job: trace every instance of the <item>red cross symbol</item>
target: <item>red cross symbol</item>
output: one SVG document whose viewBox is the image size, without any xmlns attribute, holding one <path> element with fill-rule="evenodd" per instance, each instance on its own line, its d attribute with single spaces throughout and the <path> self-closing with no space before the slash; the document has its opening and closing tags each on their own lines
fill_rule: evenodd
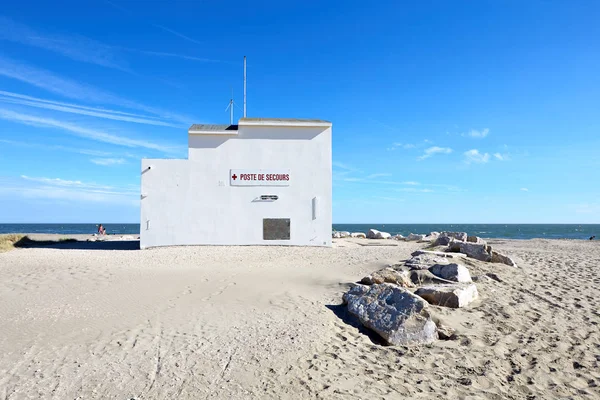
<svg viewBox="0 0 600 400">
<path fill-rule="evenodd" d="M 236 180 L 237 178 L 237 177 L 235 174 L 232 176 L 233 180 Z"/>
</svg>

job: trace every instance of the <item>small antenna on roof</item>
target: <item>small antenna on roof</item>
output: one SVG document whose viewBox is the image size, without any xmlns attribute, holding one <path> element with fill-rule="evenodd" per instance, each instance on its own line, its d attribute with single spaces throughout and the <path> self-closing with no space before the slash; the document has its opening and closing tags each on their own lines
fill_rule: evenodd
<svg viewBox="0 0 600 400">
<path fill-rule="evenodd" d="M 244 94 L 243 92 L 244 97 L 243 104 L 243 117 L 246 118 L 246 56 L 244 56 L 244 80 L 243 84 L 244 88 Z"/>
<path fill-rule="evenodd" d="M 233 87 L 232 89 L 232 93 L 230 101 L 228 105 L 225 110 L 226 112 L 229 108 L 230 112 L 230 125 L 233 125 L 234 115 L 234 106 L 233 91 Z"/>
</svg>

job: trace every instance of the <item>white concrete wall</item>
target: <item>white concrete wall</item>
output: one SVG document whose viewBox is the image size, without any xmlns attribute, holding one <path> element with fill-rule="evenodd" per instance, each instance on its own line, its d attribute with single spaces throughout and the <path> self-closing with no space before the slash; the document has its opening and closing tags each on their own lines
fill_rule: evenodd
<svg viewBox="0 0 600 400">
<path fill-rule="evenodd" d="M 237 136 L 219 136 L 189 135 L 189 160 L 162 160 L 142 159 L 141 248 L 156 246 L 205 244 L 218 245 L 298 245 L 331 246 L 331 180 L 331 127 L 260 127 L 240 126 Z M 255 187 L 229 186 L 231 169 L 290 169 L 290 185 L 286 187 Z M 291 229 L 290 240 L 272 241 L 263 240 L 263 218 L 291 218 Z M 279 199 L 273 202 L 255 202 L 256 198 L 263 194 L 278 195 Z M 319 208 L 317 218 L 313 221 L 312 200 L 316 196 Z"/>
</svg>

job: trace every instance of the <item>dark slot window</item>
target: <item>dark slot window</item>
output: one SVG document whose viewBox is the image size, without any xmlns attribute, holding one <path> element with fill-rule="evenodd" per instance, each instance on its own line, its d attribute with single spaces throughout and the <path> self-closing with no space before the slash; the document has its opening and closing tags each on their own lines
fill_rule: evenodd
<svg viewBox="0 0 600 400">
<path fill-rule="evenodd" d="M 290 240 L 290 219 L 263 219 L 263 240 Z"/>
</svg>

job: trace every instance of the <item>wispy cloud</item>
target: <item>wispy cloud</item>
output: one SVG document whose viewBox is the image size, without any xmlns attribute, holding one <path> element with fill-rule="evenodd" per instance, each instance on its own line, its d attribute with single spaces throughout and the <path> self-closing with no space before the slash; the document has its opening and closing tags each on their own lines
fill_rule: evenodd
<svg viewBox="0 0 600 400">
<path fill-rule="evenodd" d="M 149 23 L 150 25 L 160 29 L 171 34 L 181 38 L 187 41 L 198 44 L 203 45 L 203 43 L 179 32 L 159 24 Z M 108 4 L 133 16 L 139 15 L 130 10 L 114 2 L 107 0 L 103 0 Z"/>
<path fill-rule="evenodd" d="M 139 189 L 130 185 L 126 186 L 110 186 L 76 180 L 68 180 L 59 178 L 31 177 L 23 175 L 19 178 L 0 178 L 0 197 L 10 196 L 12 199 L 15 196 L 20 196 L 24 198 L 57 200 L 78 201 L 101 203 L 109 203 L 133 206 L 139 205 Z"/>
<path fill-rule="evenodd" d="M 530 191 L 529 190 L 528 188 L 522 188 L 519 190 L 526 192 Z"/>
<path fill-rule="evenodd" d="M 399 148 L 406 149 L 410 149 L 418 147 L 416 146 L 418 145 L 407 143 L 401 143 L 395 142 L 397 143 L 393 143 L 390 147 L 387 148 L 388 151 L 392 151 L 397 149 Z"/>
<path fill-rule="evenodd" d="M 140 155 L 127 152 L 122 153 L 118 152 L 112 152 L 95 150 L 82 148 L 78 148 L 60 145 L 56 145 L 41 143 L 34 141 L 27 142 L 10 140 L 0 139 L 0 143 L 2 143 L 14 146 L 40 149 L 46 151 L 61 151 L 85 155 L 97 157 L 113 158 L 118 157 L 124 158 L 141 159 Z"/>
<path fill-rule="evenodd" d="M 173 146 L 156 143 L 146 140 L 134 139 L 105 132 L 84 126 L 82 126 L 69 122 L 61 121 L 53 119 L 18 113 L 11 110 L 0 109 L 0 119 L 6 120 L 31 126 L 49 128 L 54 128 L 59 129 L 67 133 L 93 140 L 120 146 L 144 148 L 160 151 L 165 153 L 178 151 L 177 147 Z"/>
<path fill-rule="evenodd" d="M 344 170 L 349 171 L 356 171 L 356 168 L 347 164 L 341 162 L 333 161 L 332 164 L 333 167 Z"/>
<path fill-rule="evenodd" d="M 451 148 L 447 148 L 435 146 L 434 146 L 425 150 L 424 154 L 422 156 L 418 157 L 418 160 L 423 160 L 433 156 L 436 154 L 448 154 L 452 153 L 453 150 Z"/>
<path fill-rule="evenodd" d="M 489 133 L 489 128 L 485 128 L 481 130 L 477 130 L 473 129 L 466 133 L 461 134 L 462 136 L 476 138 L 485 138 Z"/>
<path fill-rule="evenodd" d="M 504 156 L 502 154 L 498 153 L 494 153 L 494 157 L 498 160 L 500 161 L 504 161 Z"/>
<path fill-rule="evenodd" d="M 204 43 L 190 37 L 179 32 L 164 26 L 157 24 L 151 24 L 154 26 L 166 32 L 170 33 L 174 35 L 190 42 L 202 45 L 204 45 Z"/>
<path fill-rule="evenodd" d="M 486 163 L 490 160 L 490 156 L 489 153 L 481 153 L 476 149 L 472 149 L 470 150 L 465 152 L 464 154 L 466 163 Z"/>
<path fill-rule="evenodd" d="M 6 57 L 0 56 L 0 76 L 4 76 L 9 78 L 21 81 L 67 98 L 103 104 L 109 104 L 136 110 L 142 111 L 153 114 L 163 119 L 179 122 L 187 125 L 193 121 L 192 118 L 141 104 L 86 84 L 81 83 L 65 78 L 60 77 L 48 71 L 28 65 L 24 63 L 12 60 Z"/>
<path fill-rule="evenodd" d="M 410 185 L 420 185 L 420 183 L 419 182 L 411 181 L 405 181 L 400 183 L 403 183 L 401 184 Z"/>
<path fill-rule="evenodd" d="M 380 177 L 389 177 L 393 175 L 389 173 L 375 173 L 367 176 L 366 179 L 372 179 Z"/>
<path fill-rule="evenodd" d="M 23 105 L 36 108 L 45 109 L 74 114 L 83 115 L 119 121 L 160 126 L 177 127 L 179 128 L 183 126 L 182 124 L 176 124 L 162 121 L 150 116 L 135 116 L 135 114 L 84 106 L 43 99 L 34 97 L 0 90 L 0 102 L 11 104 Z"/>
<path fill-rule="evenodd" d="M 121 158 L 117 159 L 113 158 L 97 158 L 95 159 L 90 159 L 90 163 L 91 162 L 95 164 L 103 166 L 107 166 L 120 165 L 125 163 L 125 159 Z"/>
<path fill-rule="evenodd" d="M 419 188 L 410 187 L 406 188 L 399 188 L 394 190 L 401 192 L 421 193 L 430 193 L 434 192 L 434 190 L 426 188 L 421 189 Z"/>
<path fill-rule="evenodd" d="M 143 50 L 139 49 L 123 48 L 125 50 L 137 53 L 159 57 L 177 58 L 186 60 L 195 61 L 206 63 L 224 63 L 224 61 L 213 59 L 194 56 L 182 54 L 166 52 L 156 51 Z"/>
<path fill-rule="evenodd" d="M 349 177 L 345 177 L 347 178 L 343 178 L 343 181 L 348 182 L 362 182 L 366 180 L 365 178 Z"/>
<path fill-rule="evenodd" d="M 34 30 L 27 26 L 14 21 L 8 18 L 0 16 L 0 40 L 10 41 L 55 52 L 69 58 L 78 61 L 121 70 L 128 71 L 129 68 L 125 61 L 119 58 L 117 54 L 108 46 L 96 41 L 78 35 L 60 36 L 43 34 Z"/>
</svg>

